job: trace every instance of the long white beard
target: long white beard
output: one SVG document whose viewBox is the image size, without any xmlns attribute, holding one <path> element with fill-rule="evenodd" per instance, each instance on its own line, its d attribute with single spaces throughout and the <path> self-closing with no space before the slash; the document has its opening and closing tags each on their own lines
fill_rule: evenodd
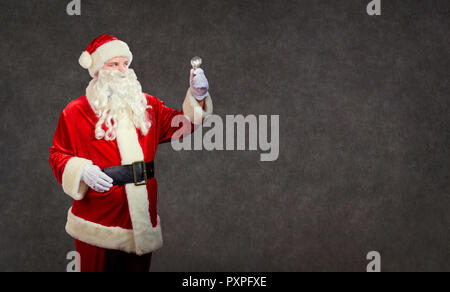
<svg viewBox="0 0 450 292">
<path fill-rule="evenodd" d="M 151 127 L 151 123 L 146 110 L 148 107 L 146 97 L 142 92 L 142 88 L 133 69 L 129 69 L 125 74 L 117 70 L 100 70 L 98 78 L 94 79 L 93 87 L 94 96 L 91 102 L 94 111 L 99 119 L 95 128 L 95 135 L 97 139 L 114 140 L 116 137 L 116 133 L 118 118 L 123 114 L 129 114 L 133 123 L 141 132 L 145 136 Z M 102 127 L 104 123 L 108 130 L 105 132 Z"/>
</svg>

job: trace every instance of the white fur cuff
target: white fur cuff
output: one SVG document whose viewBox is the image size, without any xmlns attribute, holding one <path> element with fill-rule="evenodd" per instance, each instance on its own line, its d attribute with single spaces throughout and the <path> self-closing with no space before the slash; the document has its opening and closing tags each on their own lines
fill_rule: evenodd
<svg viewBox="0 0 450 292">
<path fill-rule="evenodd" d="M 197 125 L 202 124 L 204 118 L 212 114 L 213 110 L 213 106 L 211 97 L 209 93 L 205 99 L 205 110 L 203 110 L 198 102 L 192 94 L 189 87 L 187 92 L 186 97 L 183 103 L 183 112 L 186 117 L 193 123 Z"/>
<path fill-rule="evenodd" d="M 81 179 L 82 174 L 85 167 L 93 164 L 92 161 L 83 158 L 77 157 L 73 157 L 67 162 L 63 173 L 62 180 L 62 186 L 65 193 L 70 196 L 75 200 L 79 200 L 83 199 L 85 194 L 88 189 L 88 187 Z"/>
</svg>

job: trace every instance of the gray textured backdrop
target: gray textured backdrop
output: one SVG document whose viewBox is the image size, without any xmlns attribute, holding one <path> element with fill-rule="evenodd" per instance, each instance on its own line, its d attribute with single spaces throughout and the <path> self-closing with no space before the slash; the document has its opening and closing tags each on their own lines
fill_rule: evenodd
<svg viewBox="0 0 450 292">
<path fill-rule="evenodd" d="M 82 17 L 69 17 L 65 11 L 69 0 L 0 1 L 0 87 L 1 91 L 0 124 L 0 271 L 65 271 L 65 254 L 74 249 L 73 241 L 64 231 L 66 213 L 72 202 L 54 178 L 48 162 L 48 152 L 60 112 L 73 99 L 82 95 L 91 77 L 77 64 L 80 53 L 92 39 L 102 33 L 111 33 L 129 43 L 135 56 L 133 66 L 146 92 L 162 98 L 170 107 L 180 108 L 187 88 L 191 57 L 198 54 L 205 59 L 204 68 L 211 85 L 216 114 L 280 114 L 280 156 L 276 162 L 259 162 L 259 153 L 246 151 L 173 151 L 168 143 L 160 148 L 157 157 L 157 175 L 159 183 L 159 206 L 165 246 L 153 256 L 152 271 L 364 271 L 367 263 L 365 256 L 371 250 L 381 251 L 383 271 L 415 271 L 450 270 L 449 153 L 449 1 L 382 1 L 383 16 L 369 17 L 365 12 L 367 0 L 243 1 L 118 1 L 82 0 Z"/>
</svg>

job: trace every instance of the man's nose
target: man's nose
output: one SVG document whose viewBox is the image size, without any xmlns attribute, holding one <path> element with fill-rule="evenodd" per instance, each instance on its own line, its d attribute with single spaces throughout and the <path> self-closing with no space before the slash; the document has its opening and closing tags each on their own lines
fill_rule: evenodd
<svg viewBox="0 0 450 292">
<path fill-rule="evenodd" d="M 119 67 L 119 71 L 123 73 L 125 73 L 127 70 L 127 66 L 126 65 L 122 65 Z"/>
</svg>

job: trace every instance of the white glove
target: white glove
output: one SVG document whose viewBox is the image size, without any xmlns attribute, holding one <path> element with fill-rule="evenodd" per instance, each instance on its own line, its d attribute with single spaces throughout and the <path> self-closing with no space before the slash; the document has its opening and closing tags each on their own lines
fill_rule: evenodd
<svg viewBox="0 0 450 292">
<path fill-rule="evenodd" d="M 198 100 L 203 100 L 208 94 L 209 84 L 204 72 L 201 68 L 196 68 L 198 69 L 191 69 L 190 74 L 190 87 L 192 95 Z"/>
<path fill-rule="evenodd" d="M 84 168 L 81 178 L 89 187 L 98 192 L 104 192 L 109 191 L 112 186 L 113 179 L 107 175 L 103 172 L 101 170 L 97 165 L 89 165 Z"/>
</svg>

